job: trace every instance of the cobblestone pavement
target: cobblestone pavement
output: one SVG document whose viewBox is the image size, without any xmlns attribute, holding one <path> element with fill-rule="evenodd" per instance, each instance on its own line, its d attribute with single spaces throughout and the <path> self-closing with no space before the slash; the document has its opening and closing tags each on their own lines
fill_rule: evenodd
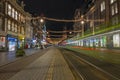
<svg viewBox="0 0 120 80">
<path fill-rule="evenodd" d="M 9 63 L 9 64 L 4 65 L 0 66 L 0 80 L 7 80 L 17 73 L 25 67 L 32 63 L 32 62 L 38 58 L 45 53 L 47 49 L 45 50 L 40 51 L 35 54 L 29 56 L 21 57 L 21 58 Z"/>
<path fill-rule="evenodd" d="M 67 64 L 64 59 L 59 50 L 55 48 L 51 48 L 51 49 L 47 51 L 44 55 L 40 57 L 35 61 L 21 71 L 11 78 L 8 80 L 74 80 L 73 74 L 71 72 Z"/>
<path fill-rule="evenodd" d="M 75 80 L 73 75 L 67 64 L 59 50 L 55 48 L 51 48 L 49 49 L 45 49 L 43 53 L 39 53 L 34 55 L 33 54 L 31 58 L 30 55 L 28 59 L 28 57 L 24 58 L 24 60 L 16 60 L 18 61 L 13 63 L 9 66 L 6 67 L 8 68 L 6 71 L 5 67 L 1 69 L 0 74 L 1 74 L 0 76 L 5 76 L 1 78 L 0 79 L 1 80 L 7 80 L 7 79 L 10 80 Z M 38 57 L 38 55 L 39 55 L 42 54 L 44 55 Z M 32 59 L 34 58 L 34 60 L 30 61 L 28 61 Z M 6 79 L 5 78 L 8 76 L 8 78 Z M 33 57 L 34 56 L 36 55 L 36 57 Z M 22 67 L 22 68 L 20 67 L 21 65 Z M 7 75 L 4 75 L 5 74 Z"/>
</svg>

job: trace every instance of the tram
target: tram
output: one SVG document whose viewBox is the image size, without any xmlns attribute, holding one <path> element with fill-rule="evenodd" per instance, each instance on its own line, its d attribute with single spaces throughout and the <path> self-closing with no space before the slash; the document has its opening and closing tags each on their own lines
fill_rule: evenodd
<svg viewBox="0 0 120 80">
<path fill-rule="evenodd" d="M 116 49 L 120 49 L 120 30 L 115 30 L 117 31 L 113 31 L 101 34 L 95 35 L 81 39 L 75 41 L 67 42 L 67 44 L 74 46 L 88 47 L 99 48 L 105 48 Z"/>
</svg>

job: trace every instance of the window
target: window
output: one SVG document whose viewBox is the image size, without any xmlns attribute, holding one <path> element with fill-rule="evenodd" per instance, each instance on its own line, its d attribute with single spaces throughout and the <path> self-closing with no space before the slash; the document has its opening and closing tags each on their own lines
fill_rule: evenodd
<svg viewBox="0 0 120 80">
<path fill-rule="evenodd" d="M 111 6 L 112 15 L 116 14 L 114 12 L 114 6 Z"/>
<path fill-rule="evenodd" d="M 11 28 L 11 22 L 12 21 L 8 20 L 8 30 L 12 29 Z"/>
<path fill-rule="evenodd" d="M 113 37 L 113 46 L 116 47 L 120 47 L 120 35 L 118 34 L 114 34 Z"/>
<path fill-rule="evenodd" d="M 21 27 L 21 31 L 22 29 L 21 33 L 24 34 L 24 27 Z"/>
<path fill-rule="evenodd" d="M 101 12 L 105 10 L 105 2 L 104 0 L 101 4 Z"/>
<path fill-rule="evenodd" d="M 117 0 L 110 0 L 110 2 L 111 4 L 115 2 Z"/>
<path fill-rule="evenodd" d="M 2 29 L 2 26 L 3 22 L 2 17 L 0 17 L 0 29 Z"/>
<path fill-rule="evenodd" d="M 114 15 L 118 13 L 118 8 L 117 3 L 111 6 L 111 12 L 112 10 L 111 14 Z"/>
<path fill-rule="evenodd" d="M 15 24 L 15 32 L 17 32 L 17 24 Z"/>
<path fill-rule="evenodd" d="M 13 7 L 12 9 L 12 15 L 13 19 L 15 14 L 14 13 L 15 11 Z"/>
<path fill-rule="evenodd" d="M 12 10 L 11 5 L 8 4 L 8 15 L 11 16 L 11 12 Z"/>
<path fill-rule="evenodd" d="M 118 17 L 117 16 L 112 19 L 112 24 L 114 25 L 119 23 Z"/>
<path fill-rule="evenodd" d="M 118 13 L 118 7 L 116 2 L 115 7 L 115 13 Z"/>
<path fill-rule="evenodd" d="M 20 33 L 20 26 L 18 26 L 18 33 Z"/>
<path fill-rule="evenodd" d="M 20 33 L 22 33 L 22 27 L 20 25 Z"/>
<path fill-rule="evenodd" d="M 25 22 L 25 20 L 23 14 L 21 17 L 21 20 L 24 24 Z"/>
<path fill-rule="evenodd" d="M 18 14 L 18 19 L 20 22 L 20 16 L 21 16 L 19 12 Z"/>
<path fill-rule="evenodd" d="M 14 31 L 14 22 L 12 22 L 12 31 Z"/>
<path fill-rule="evenodd" d="M 20 18 L 22 22 L 23 20 L 23 16 L 21 14 Z"/>
<path fill-rule="evenodd" d="M 18 18 L 18 14 L 16 10 L 15 12 L 15 18 L 17 21 Z"/>
</svg>

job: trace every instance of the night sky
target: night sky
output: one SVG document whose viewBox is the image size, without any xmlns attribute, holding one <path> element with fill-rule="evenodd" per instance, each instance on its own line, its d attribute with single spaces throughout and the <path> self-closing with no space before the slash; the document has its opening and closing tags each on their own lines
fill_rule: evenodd
<svg viewBox="0 0 120 80">
<path fill-rule="evenodd" d="M 40 16 L 41 14 L 45 16 L 46 17 L 60 19 L 70 19 L 68 20 L 74 19 L 74 15 L 75 9 L 79 8 L 84 9 L 84 8 L 86 4 L 87 1 L 88 3 L 88 0 L 21 0 L 24 1 L 25 5 L 26 5 L 25 7 L 25 11 L 29 12 L 30 13 L 34 16 Z M 73 30 L 73 23 L 67 23 L 59 22 L 49 21 L 45 21 L 46 23 L 47 30 L 56 31 L 62 31 L 66 25 L 66 29 L 69 30 Z"/>
</svg>

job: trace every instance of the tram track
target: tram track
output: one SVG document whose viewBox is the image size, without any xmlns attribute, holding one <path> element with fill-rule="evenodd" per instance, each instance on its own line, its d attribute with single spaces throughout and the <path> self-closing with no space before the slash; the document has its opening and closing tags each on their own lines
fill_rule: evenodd
<svg viewBox="0 0 120 80">
<path fill-rule="evenodd" d="M 120 80 L 120 79 L 107 72 L 93 64 L 86 60 L 77 55 L 76 55 L 72 52 L 65 50 L 63 51 L 62 52 L 62 53 L 69 65 L 72 70 L 72 67 L 75 71 L 77 75 L 78 74 L 80 78 L 80 74 L 82 76 L 83 80 Z"/>
<path fill-rule="evenodd" d="M 82 75 L 74 66 L 70 60 L 69 62 L 69 60 L 64 54 L 64 56 L 66 60 L 69 64 L 69 66 L 76 80 L 86 80 Z"/>
</svg>

